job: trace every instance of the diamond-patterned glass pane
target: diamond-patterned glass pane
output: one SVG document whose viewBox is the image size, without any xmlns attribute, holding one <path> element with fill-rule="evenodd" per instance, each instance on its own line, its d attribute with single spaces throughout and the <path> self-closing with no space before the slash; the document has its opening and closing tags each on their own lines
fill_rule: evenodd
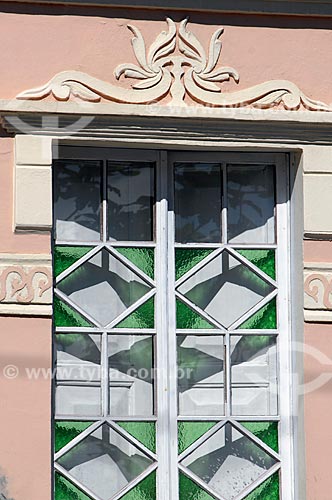
<svg viewBox="0 0 332 500">
<path fill-rule="evenodd" d="M 215 500 L 214 498 L 201 488 L 194 482 L 188 477 L 181 473 L 179 475 L 179 500 Z"/>
<path fill-rule="evenodd" d="M 131 421 L 133 422 L 118 422 L 118 425 L 128 432 L 130 434 L 137 439 L 149 449 L 154 452 L 156 451 L 156 426 L 155 422 Z"/>
<path fill-rule="evenodd" d="M 279 495 L 279 474 L 275 473 L 259 486 L 251 493 L 247 496 L 246 496 L 244 500 L 279 500 L 280 496 Z"/>
<path fill-rule="evenodd" d="M 156 500 L 156 472 L 154 472 L 149 475 L 143 480 L 135 487 L 128 492 L 128 493 L 121 497 L 121 500 Z"/>
<path fill-rule="evenodd" d="M 119 323 L 114 326 L 117 328 L 135 328 L 139 329 L 146 328 L 153 329 L 155 324 L 155 318 L 154 297 L 152 297 L 136 309 Z"/>
<path fill-rule="evenodd" d="M 248 267 L 235 258 L 226 251 L 225 251 L 212 260 L 178 287 L 178 291 L 224 326 L 228 327 L 253 307 L 255 306 L 273 290 L 273 286 L 265 281 L 256 274 Z"/>
<path fill-rule="evenodd" d="M 252 433 L 276 452 L 278 453 L 279 449 L 278 440 L 278 422 L 271 422 L 267 421 L 259 422 L 253 422 L 241 422 L 242 426 L 243 426 Z"/>
<path fill-rule="evenodd" d="M 53 314 L 54 318 L 55 326 L 60 327 L 90 327 L 93 325 L 85 319 L 81 314 L 76 311 L 71 307 L 63 302 L 56 296 L 54 296 L 53 303 Z"/>
<path fill-rule="evenodd" d="M 53 253 L 54 259 L 54 273 L 56 277 L 72 265 L 75 262 L 88 253 L 93 247 L 86 246 L 82 247 L 64 246 L 56 246 Z"/>
<path fill-rule="evenodd" d="M 55 446 L 55 452 L 57 452 L 71 441 L 92 424 L 92 422 L 67 421 L 57 421 L 55 424 L 54 438 L 55 440 L 54 448 Z"/>
<path fill-rule="evenodd" d="M 270 302 L 260 309 L 253 315 L 250 317 L 237 328 L 241 329 L 277 329 L 277 302 L 275 297 Z"/>
<path fill-rule="evenodd" d="M 237 252 L 246 258 L 255 265 L 261 270 L 275 280 L 276 275 L 275 262 L 275 250 L 255 249 L 256 250 L 250 249 L 243 249 L 241 250 L 237 250 Z"/>
<path fill-rule="evenodd" d="M 140 269 L 148 276 L 153 279 L 154 277 L 154 249 L 146 247 L 117 247 L 116 250 L 124 256 Z"/>
<path fill-rule="evenodd" d="M 178 451 L 180 455 L 184 451 L 192 444 L 214 426 L 218 422 L 188 422 L 184 421 L 178 423 Z"/>
<path fill-rule="evenodd" d="M 187 305 L 180 300 L 176 300 L 176 324 L 178 329 L 211 329 L 215 327 Z"/>
<path fill-rule="evenodd" d="M 117 493 L 126 486 L 148 468 L 154 462 L 146 455 L 106 424 L 103 425 L 73 448 L 57 461 L 63 467 L 77 480 L 102 499 L 107 500 Z"/>
<path fill-rule="evenodd" d="M 212 249 L 176 248 L 175 251 L 176 280 L 180 279 L 185 274 L 213 251 Z"/>
<path fill-rule="evenodd" d="M 151 288 L 146 282 L 106 250 L 104 249 L 82 265 L 67 277 L 60 282 L 58 288 L 68 296 L 72 301 L 86 312 L 103 326 L 107 325 L 148 292 Z"/>
<path fill-rule="evenodd" d="M 57 500 L 92 500 L 69 481 L 59 474 L 57 472 L 55 475 L 55 492 L 54 499 Z"/>
<path fill-rule="evenodd" d="M 189 469 L 201 479 L 213 490 L 227 500 L 231 500 L 241 493 L 244 489 L 258 479 L 276 463 L 276 460 L 246 436 L 233 427 L 228 423 L 218 431 L 181 462 L 185 466 Z"/>
</svg>

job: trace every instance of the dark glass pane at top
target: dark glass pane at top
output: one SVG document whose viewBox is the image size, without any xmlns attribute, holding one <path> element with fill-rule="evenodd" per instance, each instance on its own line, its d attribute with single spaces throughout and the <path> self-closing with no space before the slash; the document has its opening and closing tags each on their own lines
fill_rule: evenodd
<svg viewBox="0 0 332 500">
<path fill-rule="evenodd" d="M 179 163 L 175 163 L 175 219 L 176 233 L 175 237 L 176 241 L 181 243 L 194 242 L 221 242 L 221 217 L 222 201 L 221 170 L 219 164 Z"/>
<path fill-rule="evenodd" d="M 97 161 L 69 160 L 59 160 L 54 163 L 54 220 L 57 240 L 70 241 L 91 241 L 100 240 L 100 216 L 101 194 L 101 164 Z"/>
<path fill-rule="evenodd" d="M 275 222 L 274 218 L 275 198 L 275 191 L 274 166 L 270 165 L 256 165 L 251 166 L 230 166 L 227 171 L 228 211 L 228 239 L 230 243 L 271 244 L 275 242 Z"/>
<path fill-rule="evenodd" d="M 145 162 L 116 162 L 108 161 L 108 179 L 107 183 L 108 195 L 108 225 L 109 239 L 114 241 L 149 241 L 153 240 L 153 208 L 155 196 L 154 168 L 154 164 Z"/>
</svg>

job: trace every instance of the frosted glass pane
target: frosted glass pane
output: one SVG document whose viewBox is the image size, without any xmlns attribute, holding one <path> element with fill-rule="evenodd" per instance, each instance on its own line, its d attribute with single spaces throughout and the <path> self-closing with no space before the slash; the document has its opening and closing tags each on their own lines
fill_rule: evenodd
<svg viewBox="0 0 332 500">
<path fill-rule="evenodd" d="M 196 305 L 202 309 L 224 326 L 228 327 L 245 313 L 258 303 L 273 290 L 273 286 L 263 280 L 245 265 L 225 251 L 220 255 L 212 260 L 178 287 L 178 291 L 184 295 Z"/>
<path fill-rule="evenodd" d="M 275 222 L 274 217 L 275 195 L 274 166 L 244 166 L 238 167 L 232 166 L 227 168 L 228 212 L 228 240 L 232 243 L 249 243 L 270 244 L 275 242 Z"/>
<path fill-rule="evenodd" d="M 58 382 L 56 390 L 56 415 L 71 415 L 78 416 L 76 415 L 89 416 L 97 416 L 101 414 L 101 392 L 100 387 L 96 386 L 78 385 L 62 385 Z"/>
<path fill-rule="evenodd" d="M 152 464 L 152 460 L 137 448 L 108 426 L 104 424 L 63 456 L 58 461 L 60 465 L 70 472 L 72 476 L 86 486 L 94 493 L 103 500 L 107 500 L 112 497 L 143 472 Z"/>
<path fill-rule="evenodd" d="M 109 161 L 108 166 L 108 213 L 109 219 L 108 223 L 109 239 L 121 241 L 149 241 L 153 240 L 153 207 L 155 195 L 154 192 L 154 166 L 152 163 L 134 162 L 128 162 L 122 163 Z"/>
<path fill-rule="evenodd" d="M 99 335 L 79 334 L 65 334 L 56 334 L 57 365 L 57 381 L 65 381 L 96 381 L 100 380 L 101 339 Z"/>
<path fill-rule="evenodd" d="M 178 336 L 178 382 L 179 414 L 188 416 L 221 415 L 224 413 L 224 381 L 223 368 L 224 364 L 223 357 L 223 336 Z"/>
<path fill-rule="evenodd" d="M 56 239 L 66 241 L 90 241 L 100 240 L 100 216 L 101 194 L 101 177 L 100 179 L 101 166 L 100 162 L 94 161 L 66 160 L 57 160 L 54 165 L 54 215 Z"/>
<path fill-rule="evenodd" d="M 82 308 L 96 320 L 105 326 L 126 310 L 129 306 L 133 304 L 151 289 L 137 274 L 132 271 L 107 251 L 102 250 L 59 283 L 58 288 L 71 298 L 73 302 Z"/>
<path fill-rule="evenodd" d="M 153 415 L 153 383 L 154 379 L 153 364 L 153 341 L 151 336 L 108 335 L 108 356 L 110 388 L 109 389 L 110 411 L 110 416 L 149 416 Z"/>
<path fill-rule="evenodd" d="M 276 415 L 278 410 L 277 399 L 277 372 L 276 337 L 272 336 L 264 336 L 249 335 L 245 336 L 231 336 L 231 363 L 232 385 L 232 411 L 233 415 L 257 415 L 261 416 L 268 415 Z"/>
<path fill-rule="evenodd" d="M 219 164 L 179 163 L 175 163 L 175 211 L 176 241 L 184 243 L 189 242 L 221 242 L 221 170 Z"/>
<path fill-rule="evenodd" d="M 245 488 L 251 484 L 261 476 L 275 464 L 277 461 L 238 430 L 228 423 L 212 436 L 181 462 L 185 466 L 204 481 L 210 488 L 227 500 L 231 500 L 241 493 Z"/>
</svg>

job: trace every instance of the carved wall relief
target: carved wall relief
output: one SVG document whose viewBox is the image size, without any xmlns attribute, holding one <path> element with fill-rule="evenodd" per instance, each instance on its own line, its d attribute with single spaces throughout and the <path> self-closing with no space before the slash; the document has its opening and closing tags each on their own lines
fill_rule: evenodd
<svg viewBox="0 0 332 500">
<path fill-rule="evenodd" d="M 332 264 L 325 264 L 320 263 L 316 264 L 309 264 L 305 265 L 304 276 L 304 299 L 305 319 L 308 321 L 321 321 L 328 322 L 332 321 Z"/>
<path fill-rule="evenodd" d="M 39 100 L 51 95 L 58 101 L 66 101 L 72 96 L 91 102 L 98 102 L 102 99 L 120 103 L 145 104 L 162 100 L 166 96 L 171 95 L 171 106 L 187 106 L 184 96 L 189 96 L 193 102 L 214 107 L 238 107 L 251 106 L 259 108 L 268 108 L 280 105 L 289 110 L 303 108 L 314 111 L 332 111 L 330 107 L 323 103 L 306 97 L 296 85 L 286 80 L 274 80 L 265 82 L 246 89 L 233 92 L 223 92 L 218 84 L 232 79 L 238 83 L 239 75 L 234 68 L 218 66 L 222 45 L 220 38 L 224 31 L 221 27 L 211 37 L 208 55 L 196 36 L 187 27 L 188 19 L 183 20 L 178 27 L 172 19 L 166 18 L 168 30 L 161 32 L 147 50 L 143 36 L 135 26 L 127 25 L 134 36 L 131 41 L 137 64 L 127 63 L 119 65 L 113 72 L 119 81 L 123 77 L 135 80 L 130 90 L 111 84 L 79 71 L 66 71 L 56 74 L 45 86 L 21 92 L 16 99 Z"/>
<path fill-rule="evenodd" d="M 52 279 L 51 256 L 27 255 L 18 255 L 2 254 L 0 257 L 0 314 L 35 314 L 46 315 L 51 314 L 52 292 Z"/>
</svg>

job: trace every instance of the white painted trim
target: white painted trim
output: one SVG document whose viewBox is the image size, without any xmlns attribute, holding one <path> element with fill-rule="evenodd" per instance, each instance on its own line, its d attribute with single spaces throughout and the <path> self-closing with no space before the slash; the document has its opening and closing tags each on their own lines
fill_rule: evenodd
<svg viewBox="0 0 332 500">
<path fill-rule="evenodd" d="M 311 310 L 305 309 L 304 312 L 304 319 L 306 322 L 313 323 L 332 323 L 332 311 L 324 310 Z"/>
<path fill-rule="evenodd" d="M 52 317 L 53 309 L 51 305 L 35 305 L 31 304 L 27 305 L 15 304 L 6 304 L 0 303 L 0 316 L 4 315 L 15 316 L 43 316 Z"/>
<path fill-rule="evenodd" d="M 73 101 L 64 102 L 42 101 L 37 102 L 32 101 L 10 100 L 0 99 L 0 114 L 5 128 L 9 130 L 21 130 L 26 124 L 20 115 L 30 115 L 31 123 L 36 124 L 41 121 L 42 116 L 47 114 L 58 115 L 68 115 L 68 119 L 72 116 L 77 115 L 91 119 L 79 124 L 87 126 L 93 121 L 94 117 L 119 116 L 131 117 L 168 118 L 204 119 L 209 118 L 242 121 L 269 121 L 278 122 L 327 124 L 332 123 L 332 112 L 300 110 L 296 111 L 273 108 L 269 109 L 242 108 L 224 108 L 197 106 L 189 106 L 185 107 L 174 105 L 149 104 L 144 106 L 136 104 L 120 104 L 109 102 L 103 102 L 102 106 L 97 103 L 83 101 L 79 102 Z M 48 123 L 44 120 L 43 131 L 55 129 L 61 132 L 60 128 L 56 127 L 57 123 Z"/>
</svg>

